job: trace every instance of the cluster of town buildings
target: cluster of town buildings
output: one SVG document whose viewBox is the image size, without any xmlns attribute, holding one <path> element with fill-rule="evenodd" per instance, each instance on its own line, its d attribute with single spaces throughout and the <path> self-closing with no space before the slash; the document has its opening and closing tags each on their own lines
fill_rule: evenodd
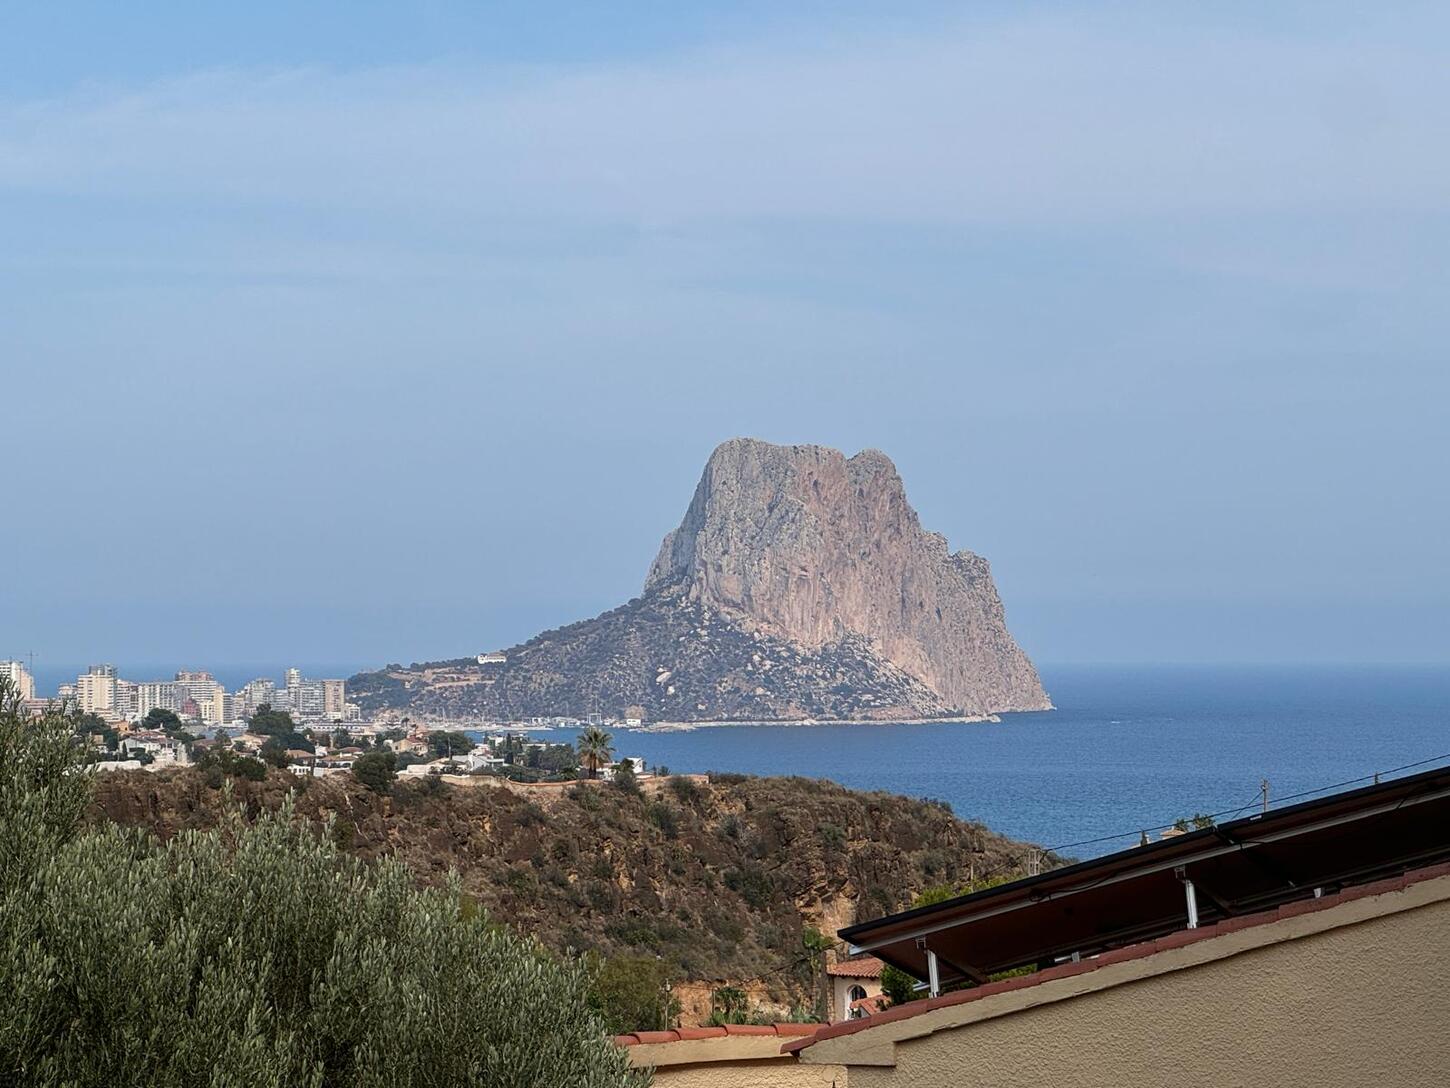
<svg viewBox="0 0 1450 1088">
<path fill-rule="evenodd" d="M 208 672 L 179 670 L 170 680 L 133 681 L 119 676 L 113 664 L 92 665 L 71 684 L 61 684 L 56 697 L 108 722 L 135 722 L 144 719 L 154 709 L 168 710 L 189 723 L 204 725 L 226 725 L 245 721 L 263 705 L 290 713 L 299 722 L 310 723 L 359 721 L 360 709 L 346 701 L 346 682 L 341 679 L 316 679 L 303 676 L 299 669 L 288 668 L 281 684 L 270 678 L 255 678 L 231 693 Z M 22 661 L 0 661 L 0 677 L 8 677 L 25 700 L 38 703 L 33 676 Z"/>
<path fill-rule="evenodd" d="M 495 733 L 484 736 L 467 750 L 437 757 L 427 729 L 408 731 L 385 725 L 346 723 L 309 730 L 310 745 L 288 749 L 286 755 L 291 773 L 314 777 L 349 772 L 357 758 L 372 751 L 390 750 L 400 759 L 399 775 L 410 778 L 432 775 L 477 775 L 502 774 L 510 764 L 509 753 L 518 760 L 549 746 L 516 733 Z M 239 754 L 257 756 L 272 738 L 245 730 L 234 734 L 224 726 L 208 730 L 200 738 L 128 726 L 120 734 L 113 752 L 95 765 L 98 770 L 160 770 L 168 767 L 189 765 L 214 745 L 225 744 Z M 607 782 L 626 763 L 638 778 L 649 778 L 645 762 L 641 757 L 624 757 L 601 767 L 599 777 Z"/>
<path fill-rule="evenodd" d="M 113 664 L 91 665 L 71 683 L 61 685 L 53 698 L 65 701 L 83 713 L 94 714 L 109 723 L 138 722 L 154 709 L 169 710 L 189 724 L 203 726 L 241 725 L 263 705 L 290 713 L 295 720 L 303 724 L 338 723 L 356 726 L 366 720 L 359 706 L 347 701 L 346 680 L 306 678 L 298 668 L 288 668 L 281 683 L 266 677 L 251 680 L 231 693 L 212 674 L 202 671 L 178 671 L 171 680 L 133 681 L 120 676 Z M 613 718 L 594 713 L 579 717 L 564 715 L 531 717 L 514 721 L 470 722 L 412 716 L 413 721 L 430 721 L 438 728 L 485 728 L 500 726 L 523 730 L 571 728 L 599 725 L 611 728 L 638 728 L 644 724 L 640 717 Z M 34 677 L 23 661 L 0 661 L 0 678 L 7 678 L 37 714 L 53 699 L 37 696 Z M 388 727 L 408 721 L 411 716 L 390 710 L 377 718 Z M 479 660 L 504 660 L 504 654 L 479 655 Z"/>
</svg>

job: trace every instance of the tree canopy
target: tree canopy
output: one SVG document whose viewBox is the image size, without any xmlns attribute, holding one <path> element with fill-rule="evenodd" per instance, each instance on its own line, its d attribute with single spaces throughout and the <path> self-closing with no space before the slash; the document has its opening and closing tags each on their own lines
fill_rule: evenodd
<svg viewBox="0 0 1450 1088">
<path fill-rule="evenodd" d="M 297 724 L 289 712 L 274 709 L 268 704 L 261 704 L 248 720 L 248 731 L 259 736 L 282 737 L 298 733 Z"/>
<path fill-rule="evenodd" d="M 184 832 L 166 842 L 112 825 L 82 829 L 91 781 L 81 769 L 70 717 L 57 711 L 29 721 L 11 687 L 0 685 L 0 903 L 0 1082 L 13 1084 L 181 1088 L 195 1085 L 329 1088 L 431 1085 L 606 1088 L 648 1084 L 611 1042 L 589 1002 L 587 967 L 559 961 L 464 905 L 456 889 L 419 889 L 398 862 L 365 863 L 341 854 L 329 829 L 320 834 L 285 808 L 249 819 L 238 805 L 213 830 Z"/>
<path fill-rule="evenodd" d="M 258 752 L 264 761 L 283 768 L 290 763 L 285 753 L 290 750 L 302 750 L 311 753 L 315 747 L 311 739 L 301 733 L 290 713 L 273 709 L 267 704 L 261 704 L 248 721 L 248 732 L 269 738 Z"/>
<path fill-rule="evenodd" d="M 160 707 L 152 707 L 141 721 L 141 726 L 146 729 L 166 731 L 173 731 L 181 728 L 181 719 L 174 711 Z"/>
<path fill-rule="evenodd" d="M 605 960 L 596 971 L 592 992 L 592 1001 L 602 1014 L 609 1030 L 617 1034 L 645 1030 L 664 1030 L 672 1027 L 680 1009 L 680 1002 L 674 998 L 670 988 L 671 970 L 661 958 L 650 956 L 622 956 Z"/>
<path fill-rule="evenodd" d="M 463 732 L 441 730 L 429 732 L 427 740 L 430 752 L 435 758 L 466 754 L 474 748 L 474 741 Z"/>
<path fill-rule="evenodd" d="M 573 746 L 566 744 L 546 744 L 530 748 L 525 758 L 528 767 L 556 774 L 576 774 L 579 767 L 579 757 Z"/>
<path fill-rule="evenodd" d="M 609 762 L 612 754 L 612 738 L 610 734 L 597 725 L 590 725 L 580 733 L 577 741 L 580 763 L 588 769 L 591 778 L 597 777 L 599 769 Z"/>
<path fill-rule="evenodd" d="M 385 750 L 364 753 L 353 762 L 352 771 L 354 777 L 367 788 L 378 794 L 389 793 L 396 778 L 396 759 L 393 752 Z"/>
</svg>

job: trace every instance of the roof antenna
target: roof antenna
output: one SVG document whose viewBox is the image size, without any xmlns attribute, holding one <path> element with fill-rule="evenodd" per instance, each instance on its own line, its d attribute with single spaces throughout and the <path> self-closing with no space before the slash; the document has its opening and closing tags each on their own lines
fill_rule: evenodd
<svg viewBox="0 0 1450 1088">
<path fill-rule="evenodd" d="M 1262 809 L 1263 813 L 1269 812 L 1270 796 L 1270 784 L 1268 778 L 1261 779 L 1260 787 L 1262 795 Z"/>
</svg>

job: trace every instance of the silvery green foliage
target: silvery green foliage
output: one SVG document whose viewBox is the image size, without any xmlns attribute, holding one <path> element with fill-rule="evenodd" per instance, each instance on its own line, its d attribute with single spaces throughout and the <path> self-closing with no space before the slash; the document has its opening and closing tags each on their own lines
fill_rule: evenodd
<svg viewBox="0 0 1450 1088">
<path fill-rule="evenodd" d="M 647 1084 L 648 1076 L 631 1070 L 586 1005 L 586 973 L 464 909 L 456 891 L 418 889 L 398 864 L 365 865 L 339 853 L 330 836 L 294 819 L 290 807 L 249 822 L 236 806 L 215 831 L 183 833 L 168 843 L 115 827 L 77 831 L 89 791 L 63 713 L 24 722 L 12 692 L 0 692 L 0 1003 L 0 1083 L 28 1085 L 253 1088 L 260 1086 L 512 1086 L 598 1088 Z"/>
</svg>

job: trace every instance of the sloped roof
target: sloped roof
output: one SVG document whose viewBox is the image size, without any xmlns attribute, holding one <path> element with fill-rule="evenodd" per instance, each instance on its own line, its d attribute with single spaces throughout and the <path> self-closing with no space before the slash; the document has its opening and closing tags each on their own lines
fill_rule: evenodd
<svg viewBox="0 0 1450 1088">
<path fill-rule="evenodd" d="M 831 964 L 827 968 L 827 974 L 839 977 L 864 978 L 880 978 L 884 965 L 880 959 L 874 956 L 858 956 Z"/>
<path fill-rule="evenodd" d="M 993 973 L 1023 966 L 1046 967 L 1072 954 L 1085 958 L 1187 929 L 1184 880 L 1193 881 L 1201 924 L 1208 926 L 1450 859 L 1450 769 L 1444 767 L 1202 829 L 950 900 L 841 929 L 841 938 L 922 980 L 928 974 L 927 951 L 936 953 L 942 982 L 983 981 Z"/>
<path fill-rule="evenodd" d="M 614 1040 L 617 1045 L 624 1047 L 646 1044 L 655 1044 L 684 1041 L 693 1041 L 734 1036 L 769 1036 L 793 1038 L 811 1036 L 825 1025 L 815 1023 L 779 1023 L 768 1025 L 728 1025 L 693 1028 L 680 1028 L 661 1031 L 641 1031 L 615 1036 Z"/>
<path fill-rule="evenodd" d="M 1000 994 L 1028 989 L 1053 981 L 1086 974 L 1123 963 L 1142 959 L 1305 915 L 1313 915 L 1364 899 L 1406 891 L 1427 882 L 1450 876 L 1450 862 L 1419 868 L 1400 876 L 1359 885 L 1337 893 L 1293 902 L 1255 914 L 1226 919 L 1218 923 L 1147 940 L 1076 962 L 1067 962 L 1026 975 L 1006 979 L 873 1012 L 872 1016 L 825 1025 L 810 1036 L 788 1042 L 782 1046 L 782 1053 L 798 1053 L 815 1043 L 888 1025 L 940 1009 L 988 999 Z"/>
</svg>

